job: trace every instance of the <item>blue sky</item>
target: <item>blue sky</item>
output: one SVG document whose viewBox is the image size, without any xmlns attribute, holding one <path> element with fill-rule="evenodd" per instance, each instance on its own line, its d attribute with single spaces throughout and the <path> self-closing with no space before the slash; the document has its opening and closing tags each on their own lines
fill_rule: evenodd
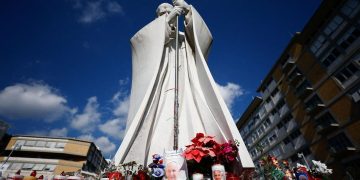
<svg viewBox="0 0 360 180">
<path fill-rule="evenodd" d="M 131 80 L 131 52 L 129 40 L 139 29 L 154 19 L 157 6 L 164 1 L 134 0 L 51 0 L 44 1 L 35 0 L 1 0 L 0 6 L 0 118 L 10 124 L 9 134 L 18 134 L 63 136 L 93 140 L 109 158 L 116 151 L 124 134 Z M 221 1 L 189 0 L 188 3 L 194 5 L 205 20 L 213 35 L 214 39 L 208 62 L 209 67 L 235 119 L 239 117 L 251 101 L 252 97 L 257 95 L 256 90 L 295 32 L 300 31 L 322 1 L 318 0 L 245 0 Z"/>
</svg>

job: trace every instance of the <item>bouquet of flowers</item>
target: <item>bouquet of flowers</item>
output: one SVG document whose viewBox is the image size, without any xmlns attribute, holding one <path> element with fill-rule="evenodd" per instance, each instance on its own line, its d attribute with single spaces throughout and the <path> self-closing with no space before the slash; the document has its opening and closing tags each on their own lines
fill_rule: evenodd
<svg viewBox="0 0 360 180">
<path fill-rule="evenodd" d="M 217 153 L 217 157 L 219 162 L 226 164 L 227 163 L 231 163 L 235 161 L 238 153 L 238 148 L 236 144 L 234 144 L 231 140 L 228 142 L 224 143 L 220 145 L 220 148 L 218 152 Z"/>
<path fill-rule="evenodd" d="M 217 152 L 218 151 L 220 147 L 218 143 L 214 140 L 214 136 L 207 136 L 202 133 L 197 133 L 195 138 L 191 139 L 192 144 L 187 146 L 184 152 L 184 156 L 186 160 L 195 160 L 198 164 L 205 157 L 215 157 Z"/>
<path fill-rule="evenodd" d="M 316 176 L 322 176 L 320 177 L 331 175 L 332 173 L 332 169 L 328 169 L 326 165 L 327 164 L 325 164 L 320 161 L 318 161 L 312 160 L 313 165 L 314 165 L 312 169 L 312 171 L 315 175 Z"/>
<path fill-rule="evenodd" d="M 277 158 L 274 156 L 269 155 L 267 156 L 262 157 L 259 163 L 262 168 L 262 174 L 266 177 L 270 179 L 285 179 L 283 180 L 293 179 L 292 174 L 289 167 L 289 163 L 286 161 L 281 161 L 279 162 Z"/>
<path fill-rule="evenodd" d="M 211 166 L 214 164 L 222 164 L 229 170 L 235 168 L 234 164 L 238 155 L 238 147 L 237 141 L 233 142 L 234 141 L 229 141 L 222 144 L 216 142 L 213 136 L 206 135 L 202 133 L 197 133 L 195 138 L 191 140 L 192 144 L 188 145 L 185 150 L 183 154 L 188 163 L 189 171 L 190 174 L 195 173 L 201 173 L 205 175 L 211 175 Z"/>
</svg>

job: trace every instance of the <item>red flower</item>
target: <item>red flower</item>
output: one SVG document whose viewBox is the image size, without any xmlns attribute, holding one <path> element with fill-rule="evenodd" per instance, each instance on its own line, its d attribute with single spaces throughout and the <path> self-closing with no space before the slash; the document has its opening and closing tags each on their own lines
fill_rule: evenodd
<svg viewBox="0 0 360 180">
<path fill-rule="evenodd" d="M 197 133 L 195 139 L 194 137 L 191 141 L 193 144 L 186 146 L 187 147 L 184 152 L 184 157 L 188 160 L 192 160 L 192 159 L 199 163 L 203 157 L 209 156 L 211 157 L 215 157 L 216 155 L 218 144 L 214 139 L 214 136 L 206 136 L 202 133 Z"/>
<path fill-rule="evenodd" d="M 236 145 L 231 142 L 233 141 L 231 141 L 221 144 L 219 149 L 220 149 L 218 153 L 218 159 L 224 163 L 227 162 L 231 162 L 235 160 L 238 154 L 238 149 Z"/>
</svg>

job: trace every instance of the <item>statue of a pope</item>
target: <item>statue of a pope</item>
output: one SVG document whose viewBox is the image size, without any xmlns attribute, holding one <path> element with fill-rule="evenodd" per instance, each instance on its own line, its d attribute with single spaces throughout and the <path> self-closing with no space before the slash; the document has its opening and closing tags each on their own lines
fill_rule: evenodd
<svg viewBox="0 0 360 180">
<path fill-rule="evenodd" d="M 253 163 L 230 113 L 207 66 L 206 61 L 212 41 L 212 36 L 206 24 L 195 8 L 183 1 L 174 0 L 175 7 L 166 3 L 161 4 L 156 11 L 158 17 L 140 30 L 131 38 L 133 68 L 132 73 L 132 85 L 129 110 L 127 123 L 126 134 L 115 156 L 115 164 L 133 161 L 146 165 L 152 162 L 152 154 L 160 154 L 167 150 L 172 150 L 174 143 L 174 119 L 175 63 L 176 50 L 175 42 L 176 26 L 175 20 L 177 15 L 185 14 L 185 33 L 179 32 L 179 49 L 178 88 L 179 100 L 178 121 L 179 125 L 178 144 L 179 148 L 184 148 L 196 134 L 201 132 L 215 137 L 217 141 L 222 143 L 229 140 L 236 140 L 240 142 L 239 152 L 242 168 L 254 168 Z"/>
</svg>

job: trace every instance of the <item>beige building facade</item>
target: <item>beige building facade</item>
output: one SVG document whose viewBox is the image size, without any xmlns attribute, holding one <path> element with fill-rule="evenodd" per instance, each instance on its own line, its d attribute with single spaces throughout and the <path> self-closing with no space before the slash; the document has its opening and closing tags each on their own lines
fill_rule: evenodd
<svg viewBox="0 0 360 180">
<path fill-rule="evenodd" d="M 20 169 L 23 175 L 29 175 L 34 170 L 36 170 L 38 175 L 42 175 L 49 178 L 62 172 L 72 172 L 83 171 L 93 173 L 98 173 L 106 167 L 106 162 L 99 149 L 92 142 L 68 138 L 55 138 L 49 137 L 27 136 L 12 136 L 6 147 L 2 157 L 0 157 L 0 163 L 3 167 L 2 170 L 4 178 L 9 174 L 14 173 Z"/>
</svg>

